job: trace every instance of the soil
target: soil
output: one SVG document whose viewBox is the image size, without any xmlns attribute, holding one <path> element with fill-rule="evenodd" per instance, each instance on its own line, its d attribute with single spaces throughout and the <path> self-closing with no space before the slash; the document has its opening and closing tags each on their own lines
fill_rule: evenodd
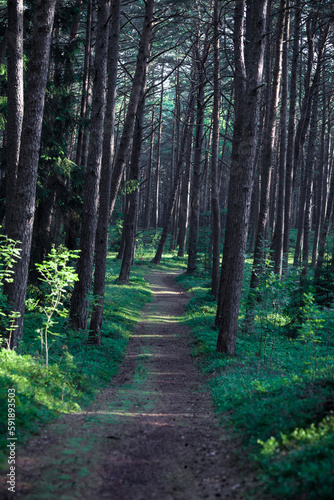
<svg viewBox="0 0 334 500">
<path fill-rule="evenodd" d="M 154 293 L 154 301 L 146 305 L 128 346 L 125 358 L 110 386 L 102 390 L 93 404 L 83 413 L 66 415 L 44 429 L 41 435 L 31 440 L 28 446 L 19 452 L 19 457 L 16 498 L 70 500 L 74 499 L 155 500 L 247 499 L 249 488 L 257 485 L 254 473 L 236 450 L 239 445 L 235 440 L 231 441 L 213 411 L 211 400 L 205 389 L 205 381 L 190 353 L 190 334 L 181 317 L 190 296 L 174 283 L 174 275 L 155 272 L 148 277 Z"/>
</svg>

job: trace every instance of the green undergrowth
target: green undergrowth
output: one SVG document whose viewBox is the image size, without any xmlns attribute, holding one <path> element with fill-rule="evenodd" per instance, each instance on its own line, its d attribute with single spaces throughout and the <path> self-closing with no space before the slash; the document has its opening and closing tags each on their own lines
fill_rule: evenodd
<svg viewBox="0 0 334 500">
<path fill-rule="evenodd" d="M 193 293 L 186 312 L 187 321 L 193 332 L 192 352 L 197 358 L 202 370 L 209 375 L 209 386 L 217 412 L 223 424 L 229 427 L 242 441 L 245 450 L 256 466 L 264 498 L 292 499 L 303 498 L 308 500 L 333 499 L 334 481 L 334 341 L 333 312 L 329 310 L 320 312 L 312 303 L 303 317 L 304 322 L 300 327 L 298 338 L 289 338 L 284 332 L 284 325 L 288 320 L 282 312 L 282 303 L 275 310 L 275 302 L 269 293 L 270 307 L 264 299 L 263 307 L 267 310 L 256 312 L 254 333 L 250 334 L 239 329 L 236 355 L 232 357 L 215 352 L 218 331 L 214 324 L 217 305 L 210 292 L 210 277 L 182 275 L 177 278 L 178 283 Z M 249 277 L 250 263 L 246 262 L 245 277 Z M 241 325 L 244 315 L 243 304 L 240 311 Z M 320 315 L 322 324 L 318 325 Z M 280 298 L 284 295 L 279 291 Z"/>
<path fill-rule="evenodd" d="M 38 433 L 41 425 L 60 414 L 76 411 L 88 404 L 100 389 L 109 382 L 116 373 L 124 354 L 125 348 L 145 303 L 151 300 L 151 291 L 145 279 L 146 270 L 139 266 L 133 266 L 129 286 L 119 286 L 115 282 L 120 270 L 120 261 L 112 255 L 108 259 L 102 342 L 100 348 L 87 342 L 88 332 L 74 332 L 69 329 L 68 318 L 58 318 L 57 330 L 62 335 L 55 337 L 49 351 L 49 366 L 47 370 L 41 348 L 39 331 L 41 324 L 41 316 L 33 309 L 25 315 L 24 339 L 19 353 L 3 349 L 0 353 L 0 449 L 4 451 L 7 435 L 7 397 L 8 389 L 15 389 L 16 397 L 16 435 L 20 443 L 30 434 Z M 6 458 L 4 454 L 0 458 Z"/>
</svg>

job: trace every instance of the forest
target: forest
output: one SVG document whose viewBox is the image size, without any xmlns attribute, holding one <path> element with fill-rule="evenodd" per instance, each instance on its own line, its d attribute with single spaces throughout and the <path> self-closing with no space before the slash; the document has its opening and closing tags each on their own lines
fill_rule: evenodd
<svg viewBox="0 0 334 500">
<path fill-rule="evenodd" d="M 176 489 L 172 496 L 159 492 L 142 498 L 197 499 L 224 497 L 257 499 L 332 499 L 334 492 L 334 4 L 328 0 L 0 0 L 0 395 L 1 463 L 0 487 L 27 497 L 40 481 L 39 498 L 61 498 L 75 484 L 77 498 L 96 498 L 81 488 L 85 470 L 91 471 L 77 447 L 67 452 L 81 457 L 67 478 L 50 488 L 21 463 L 15 476 L 8 457 L 7 439 L 18 439 L 23 445 L 16 453 L 19 465 L 26 448 L 52 422 L 85 414 L 100 390 L 102 395 L 122 371 L 122 361 L 135 347 L 144 316 L 155 322 L 158 336 L 167 325 L 172 337 L 181 323 L 189 336 L 189 349 L 222 430 L 211 438 L 230 449 L 223 466 L 218 451 L 209 490 L 201 493 L 170 479 L 165 484 Z M 140 358 L 135 372 L 131 398 L 139 398 L 154 382 L 138 382 L 151 371 Z M 138 498 L 125 478 L 118 492 L 102 482 L 100 489 L 115 500 Z M 153 352 L 159 345 L 150 332 L 142 335 L 141 351 Z M 194 419 L 187 441 L 196 441 L 195 430 L 203 426 Z M 6 484 L 8 469 L 15 477 L 16 491 Z M 166 342 L 165 353 L 153 356 L 166 356 L 177 347 Z M 175 411 L 158 405 L 155 413 Z M 193 468 L 197 452 L 193 451 L 189 458 Z M 44 457 L 54 452 L 45 445 Z M 200 466 L 203 485 L 206 466 Z M 241 464 L 247 464 L 244 480 Z"/>
</svg>

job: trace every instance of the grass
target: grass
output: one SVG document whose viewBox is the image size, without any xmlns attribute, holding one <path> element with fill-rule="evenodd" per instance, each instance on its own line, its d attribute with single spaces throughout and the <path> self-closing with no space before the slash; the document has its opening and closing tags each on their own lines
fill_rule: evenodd
<svg viewBox="0 0 334 500">
<path fill-rule="evenodd" d="M 49 354 L 49 370 L 45 368 L 44 357 L 42 356 L 38 331 L 41 325 L 41 317 L 34 311 L 27 312 L 25 320 L 24 340 L 19 353 L 3 349 L 0 353 L 0 450 L 6 450 L 7 424 L 7 399 L 8 389 L 15 389 L 16 397 L 16 434 L 18 442 L 22 442 L 31 434 L 38 433 L 41 426 L 59 414 L 75 411 L 88 404 L 100 389 L 108 383 L 117 372 L 128 341 L 139 317 L 142 308 L 151 298 L 150 288 L 144 277 L 146 271 L 140 267 L 134 267 L 129 286 L 119 286 L 115 284 L 120 268 L 120 261 L 113 256 L 109 256 L 108 263 L 102 345 L 98 347 L 87 343 L 87 332 L 74 332 L 69 329 L 68 318 L 59 318 L 58 331 L 61 331 L 62 337 L 56 337 Z M 0 461 L 6 460 L 6 453 L 0 455 Z"/>
<path fill-rule="evenodd" d="M 279 288 L 275 298 L 272 290 L 263 290 L 263 301 L 255 318 L 255 328 L 253 333 L 239 331 L 236 356 L 230 357 L 216 352 L 217 330 L 214 326 L 216 303 L 210 293 L 210 279 L 202 274 L 198 276 L 181 275 L 176 280 L 193 294 L 187 308 L 187 321 L 193 332 L 192 353 L 197 359 L 202 370 L 210 375 L 209 389 L 221 422 L 232 430 L 233 434 L 241 438 L 244 449 L 257 468 L 263 497 L 291 499 L 304 498 L 308 500 L 333 499 L 334 483 L 334 381 L 333 370 L 334 366 L 333 327 L 332 311 L 322 312 L 326 317 L 325 324 L 313 337 L 291 339 L 285 333 L 284 326 L 288 319 L 283 312 L 284 308 L 277 298 L 283 299 L 283 291 Z M 247 260 L 243 296 L 246 296 L 251 263 Z M 240 324 L 244 316 L 244 299 L 240 312 Z"/>
</svg>

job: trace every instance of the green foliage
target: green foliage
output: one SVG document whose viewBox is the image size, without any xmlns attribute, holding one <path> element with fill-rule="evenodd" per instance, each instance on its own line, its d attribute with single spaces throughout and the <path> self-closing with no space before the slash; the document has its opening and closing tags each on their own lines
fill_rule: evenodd
<svg viewBox="0 0 334 500">
<path fill-rule="evenodd" d="M 40 425 L 61 413 L 81 410 L 103 386 L 110 382 L 111 378 L 116 374 L 130 336 L 140 316 L 140 312 L 144 304 L 150 300 L 151 294 L 149 287 L 143 276 L 148 272 L 142 268 L 134 268 L 131 280 L 129 285 L 120 287 L 114 283 L 119 273 L 120 263 L 115 257 L 108 257 L 102 343 L 100 347 L 89 344 L 85 333 L 71 332 L 66 317 L 57 315 L 57 330 L 62 336 L 62 342 L 55 342 L 49 354 L 49 364 L 46 370 L 44 359 L 41 357 L 39 341 L 35 334 L 43 319 L 39 308 L 34 305 L 37 301 L 31 301 L 25 317 L 24 339 L 22 343 L 20 353 L 4 350 L 0 351 L 0 437 L 0 448 L 5 449 L 7 415 L 5 402 L 8 388 L 15 388 L 17 399 L 17 431 L 21 443 L 31 432 L 38 433 Z M 69 270 L 67 265 L 59 265 L 59 256 L 56 256 L 46 263 L 44 271 L 53 283 L 55 268 L 63 272 L 63 282 Z M 52 292 L 49 282 L 45 281 L 45 295 Z M 46 301 L 39 307 L 50 307 L 50 302 Z"/>
<path fill-rule="evenodd" d="M 68 317 L 68 312 L 64 307 L 64 299 L 69 289 L 78 278 L 78 276 L 73 267 L 68 265 L 70 259 L 74 259 L 78 257 L 78 251 L 70 251 L 64 248 L 52 249 L 50 253 L 42 263 L 36 263 L 35 265 L 39 273 L 39 278 L 46 286 L 44 290 L 43 304 L 41 308 L 43 315 L 43 329 L 39 330 L 41 342 L 41 353 L 45 347 L 45 362 L 47 370 L 50 344 L 48 338 L 49 334 L 60 337 L 65 335 L 51 330 L 58 323 L 54 318 L 55 314 L 59 317 Z"/>
<path fill-rule="evenodd" d="M 3 293 L 3 286 L 4 282 L 9 283 L 13 281 L 13 265 L 20 257 L 20 248 L 18 247 L 19 243 L 11 239 L 4 235 L 0 234 L 0 327 L 2 330 L 7 332 L 7 338 L 5 341 L 6 346 L 9 348 L 11 341 L 12 334 L 15 329 L 15 320 L 19 317 L 19 313 L 10 310 L 6 298 Z"/>
<path fill-rule="evenodd" d="M 257 464 L 264 487 L 264 493 L 279 498 L 331 499 L 333 490 L 334 444 L 334 405 L 333 388 L 334 348 L 333 344 L 334 332 L 333 313 L 331 309 L 320 309 L 315 302 L 312 290 L 301 296 L 298 309 L 298 338 L 286 337 L 285 325 L 290 322 L 297 309 L 289 307 L 296 293 L 300 294 L 299 272 L 291 272 L 282 281 L 267 268 L 265 279 L 261 283 L 261 299 L 256 306 L 254 329 L 252 334 L 244 330 L 238 333 L 236 356 L 230 357 L 216 352 L 217 330 L 214 326 L 216 306 L 208 292 L 208 285 L 202 277 L 182 275 L 178 278 L 179 283 L 189 289 L 193 295 L 187 307 L 187 320 L 193 331 L 192 350 L 203 371 L 210 375 L 209 387 L 218 413 L 223 424 L 234 430 L 235 435 L 240 437 L 248 454 Z M 243 285 L 244 296 L 247 296 L 249 277 L 249 263 L 246 261 L 246 279 Z M 244 318 L 246 301 L 244 297 L 239 319 Z"/>
</svg>

